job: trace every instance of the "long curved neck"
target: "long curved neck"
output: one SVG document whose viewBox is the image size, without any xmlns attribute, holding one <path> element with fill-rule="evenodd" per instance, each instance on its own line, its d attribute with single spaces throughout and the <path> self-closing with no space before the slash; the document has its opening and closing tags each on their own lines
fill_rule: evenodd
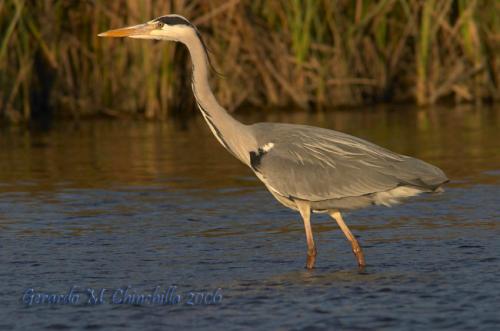
<svg viewBox="0 0 500 331">
<path fill-rule="evenodd" d="M 249 155 L 249 151 L 252 150 L 256 142 L 248 127 L 234 119 L 224 108 L 219 105 L 209 85 L 208 74 L 209 70 L 207 53 L 202 42 L 196 33 L 193 34 L 180 41 L 186 45 L 190 53 L 193 66 L 192 88 L 199 108 L 212 132 L 220 143 L 230 152 L 236 157 L 246 164 L 250 164 Z"/>
</svg>

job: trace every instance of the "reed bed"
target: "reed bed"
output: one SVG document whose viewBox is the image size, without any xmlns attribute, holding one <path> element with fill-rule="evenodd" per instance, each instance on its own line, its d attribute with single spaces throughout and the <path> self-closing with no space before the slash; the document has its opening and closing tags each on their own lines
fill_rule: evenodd
<svg viewBox="0 0 500 331">
<path fill-rule="evenodd" d="M 427 105 L 439 102 L 493 102 L 499 99 L 500 2 L 484 0 L 355 0 L 283 0 L 277 1 L 255 0 L 183 0 L 161 1 L 148 0 L 86 1 L 54 0 L 5 0 L 0 2 L 0 117 L 20 121 L 56 115 L 76 117 L 105 114 L 111 116 L 134 116 L 160 119 L 179 112 L 186 113 L 194 108 L 190 88 L 190 63 L 185 49 L 173 43 L 102 39 L 95 37 L 100 31 L 142 22 L 167 13 L 178 13 L 192 20 L 201 30 L 211 52 L 212 59 L 222 76 L 213 75 L 212 84 L 221 103 L 231 111 L 241 108 L 267 109 L 277 107 L 319 109 L 387 102 L 413 102 L 419 105 Z"/>
</svg>

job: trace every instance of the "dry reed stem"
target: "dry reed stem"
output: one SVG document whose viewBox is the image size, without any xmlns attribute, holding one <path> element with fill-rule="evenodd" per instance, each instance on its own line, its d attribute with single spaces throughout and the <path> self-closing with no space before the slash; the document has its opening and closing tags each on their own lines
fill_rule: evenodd
<svg viewBox="0 0 500 331">
<path fill-rule="evenodd" d="M 190 65 L 186 51 L 179 45 L 131 40 L 100 40 L 95 35 L 105 29 L 139 23 L 164 14 L 178 13 L 189 18 L 198 25 L 209 47 L 217 69 L 223 73 L 222 79 L 213 74 L 211 83 L 220 102 L 231 111 L 241 107 L 265 108 L 280 107 L 320 108 L 394 101 L 413 101 L 422 105 L 448 100 L 459 102 L 478 102 L 499 100 L 500 67 L 498 63 L 500 31 L 500 19 L 494 14 L 500 10 L 500 4 L 474 0 L 428 0 L 337 1 L 321 0 L 291 1 L 239 0 L 191 1 L 183 0 L 163 1 L 143 0 L 94 1 L 90 2 L 3 0 L 0 4 L 0 116 L 28 120 L 33 114 L 47 111 L 36 103 L 44 95 L 57 116 L 82 116 L 100 113 L 112 116 L 139 116 L 149 118 L 162 118 L 194 107 L 189 85 Z"/>
</svg>

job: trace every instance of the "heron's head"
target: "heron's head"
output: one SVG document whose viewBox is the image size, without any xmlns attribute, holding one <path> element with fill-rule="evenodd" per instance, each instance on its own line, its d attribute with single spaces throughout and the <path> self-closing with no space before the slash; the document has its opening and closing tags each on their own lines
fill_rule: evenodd
<svg viewBox="0 0 500 331">
<path fill-rule="evenodd" d="M 126 37 L 142 39 L 170 40 L 175 41 L 181 41 L 185 38 L 195 35 L 199 35 L 196 27 L 185 18 L 179 15 L 165 15 L 152 20 L 146 23 L 122 28 L 107 31 L 99 34 L 100 37 Z"/>
</svg>

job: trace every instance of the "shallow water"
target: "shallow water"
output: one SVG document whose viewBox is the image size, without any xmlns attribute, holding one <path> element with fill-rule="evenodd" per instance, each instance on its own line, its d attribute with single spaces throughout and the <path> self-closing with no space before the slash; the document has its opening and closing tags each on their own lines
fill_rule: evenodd
<svg viewBox="0 0 500 331">
<path fill-rule="evenodd" d="M 330 114 L 271 114 L 258 116 L 239 116 L 245 122 L 268 120 L 318 125 L 354 134 L 401 153 L 419 157 L 442 168 L 452 180 L 444 194 L 422 196 L 395 208 L 374 208 L 348 213 L 346 220 L 364 248 L 368 266 L 366 272 L 358 273 L 349 245 L 336 225 L 324 215 L 314 215 L 313 222 L 319 254 L 315 271 L 305 271 L 305 240 L 300 216 L 278 204 L 251 172 L 221 148 L 199 117 L 186 124 L 112 121 L 68 122 L 56 123 L 50 131 L 42 133 L 13 128 L 0 130 L 0 329 L 113 329 L 121 327 L 159 329 L 171 327 L 207 329 L 253 327 L 276 329 L 437 329 L 498 329 L 500 325 L 500 244 L 498 240 L 500 216 L 500 110 L 463 108 L 459 109 L 405 110 L 395 109 L 373 109 L 362 112 L 347 111 Z M 162 293 L 176 285 L 174 299 L 179 295 L 180 303 L 119 304 L 128 285 L 130 294 L 151 294 L 157 285 Z M 26 290 L 32 288 L 35 293 L 66 294 L 72 286 L 79 296 L 77 304 L 39 304 Z M 105 290 L 102 304 L 89 304 L 87 288 Z M 191 292 L 199 293 L 194 305 L 190 305 Z"/>
</svg>

